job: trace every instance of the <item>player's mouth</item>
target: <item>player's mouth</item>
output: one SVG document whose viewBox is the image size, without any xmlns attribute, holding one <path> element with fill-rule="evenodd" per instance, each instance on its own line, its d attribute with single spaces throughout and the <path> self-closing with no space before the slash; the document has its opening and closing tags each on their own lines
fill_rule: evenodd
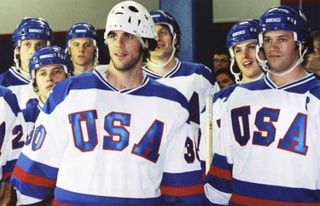
<svg viewBox="0 0 320 206">
<path fill-rule="evenodd" d="M 114 55 L 117 57 L 122 58 L 128 55 L 124 52 L 116 52 Z"/>
<path fill-rule="evenodd" d="M 277 58 L 281 57 L 281 55 L 276 53 L 271 53 L 269 56 L 269 58 Z"/>
<path fill-rule="evenodd" d="M 158 43 L 157 46 L 157 48 L 162 48 L 166 45 L 162 43 Z"/>
<path fill-rule="evenodd" d="M 247 61 L 245 61 L 242 63 L 243 67 L 248 67 L 252 65 L 253 63 L 253 61 L 249 60 Z"/>
<path fill-rule="evenodd" d="M 49 92 L 51 90 L 54 85 L 50 85 L 46 86 L 46 88 Z"/>
</svg>

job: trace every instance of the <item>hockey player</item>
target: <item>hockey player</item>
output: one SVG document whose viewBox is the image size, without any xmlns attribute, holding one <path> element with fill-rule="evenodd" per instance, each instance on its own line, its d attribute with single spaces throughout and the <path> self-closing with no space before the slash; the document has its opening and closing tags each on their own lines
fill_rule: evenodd
<svg viewBox="0 0 320 206">
<path fill-rule="evenodd" d="M 186 122 L 188 118 L 187 101 L 178 91 L 153 80 L 143 73 L 142 68 L 144 54 L 152 48 L 154 35 L 154 24 L 147 10 L 141 5 L 132 1 L 124 1 L 114 6 L 109 13 L 106 24 L 105 39 L 108 46 L 111 61 L 108 66 L 99 66 L 92 72 L 66 79 L 55 86 L 49 96 L 36 122 L 33 138 L 25 146 L 15 168 L 11 181 L 21 194 L 21 204 L 28 204 L 38 202 L 54 194 L 54 204 L 89 205 L 202 205 L 203 197 L 203 187 L 199 163 L 190 150 L 186 151 L 186 146 L 192 140 L 186 136 L 187 132 Z"/>
<path fill-rule="evenodd" d="M 70 76 L 71 76 L 71 63 L 69 58 L 61 48 L 57 46 L 47 46 L 41 48 L 34 53 L 30 61 L 29 66 L 31 79 L 31 83 L 33 87 L 34 92 L 37 94 L 37 98 L 30 99 L 27 104 L 27 108 L 23 111 L 27 122 L 35 122 L 40 111 L 40 108 L 42 108 L 51 90 L 56 84 Z"/>
<path fill-rule="evenodd" d="M 288 7 L 280 6 L 268 9 L 259 19 L 259 45 L 264 53 L 268 67 L 267 75 L 261 80 L 225 89 L 220 97 L 226 100 L 221 121 L 221 132 L 219 137 L 215 138 L 216 150 L 213 157 L 212 165 L 206 180 L 205 191 L 206 195 L 211 202 L 218 205 L 320 205 L 319 190 L 319 179 L 320 167 L 319 163 L 320 153 L 318 149 L 320 145 L 319 139 L 320 105 L 320 84 L 313 74 L 307 74 L 301 64 L 306 50 L 305 41 L 309 33 L 307 23 L 303 15 Z"/>
<path fill-rule="evenodd" d="M 35 98 L 35 95 L 33 91 L 30 83 L 29 66 L 29 61 L 34 52 L 39 48 L 44 46 L 49 45 L 52 39 L 52 31 L 48 23 L 44 19 L 38 18 L 33 18 L 27 17 L 22 19 L 16 28 L 13 34 L 13 41 L 15 46 L 14 53 L 14 61 L 15 65 L 11 67 L 8 71 L 0 75 L 0 84 L 7 87 L 13 91 L 17 97 L 20 108 L 22 109 L 26 108 L 27 101 L 31 98 Z"/>
<path fill-rule="evenodd" d="M 150 57 L 147 61 L 144 71 L 152 78 L 156 79 L 160 82 L 173 87 L 180 91 L 188 100 L 191 108 L 191 113 L 190 118 L 193 136 L 197 145 L 191 146 L 195 148 L 198 147 L 200 140 L 198 140 L 199 127 L 200 123 L 200 111 L 204 108 L 206 96 L 207 96 L 216 92 L 220 89 L 212 77 L 211 70 L 205 66 L 201 64 L 180 61 L 179 59 L 175 57 L 180 45 L 181 32 L 178 24 L 172 15 L 165 11 L 161 10 L 152 10 L 150 13 L 155 23 L 155 27 L 157 36 L 157 48 L 153 51 L 150 52 Z M 203 160 L 204 158 L 199 157 Z"/>
<path fill-rule="evenodd" d="M 71 60 L 73 64 L 73 75 L 77 75 L 88 71 L 92 71 L 94 67 L 98 64 L 98 51 L 97 38 L 96 31 L 93 25 L 86 23 L 77 23 L 72 25 L 68 31 L 66 35 L 66 51 L 70 56 Z"/>
<path fill-rule="evenodd" d="M 6 205 L 10 203 L 11 197 L 12 186 L 6 183 L 9 179 L 11 175 L 13 168 L 19 153 L 15 148 L 21 148 L 21 144 L 22 146 L 26 137 L 25 125 L 24 120 L 22 113 L 19 108 L 16 96 L 12 92 L 12 91 L 0 85 L 0 115 L 1 113 L 0 122 L 0 151 L 1 149 L 0 157 L 1 169 L 0 174 L 2 186 L 1 190 L 0 201 L 0 205 Z"/>
<path fill-rule="evenodd" d="M 239 22 L 233 25 L 229 31 L 226 39 L 227 45 L 231 59 L 230 70 L 238 84 L 248 83 L 263 78 L 264 73 L 259 64 L 256 58 L 256 49 L 258 38 L 258 20 L 252 19 L 248 19 Z M 220 127 L 219 123 L 221 118 L 221 112 L 225 102 L 225 99 L 216 95 L 213 100 L 215 103 L 212 108 L 212 114 L 214 114 L 212 118 L 212 124 L 214 136 L 217 136 L 220 131 Z M 202 139 L 206 139 L 209 137 L 202 137 Z M 206 116 L 205 112 L 202 116 Z M 224 93 L 218 93 L 220 95 Z"/>
<path fill-rule="evenodd" d="M 256 58 L 256 47 L 258 39 L 258 20 L 254 19 L 247 19 L 249 20 L 244 20 L 237 23 L 232 26 L 227 35 L 227 39 L 226 40 L 230 55 L 231 59 L 230 70 L 235 77 L 237 83 L 242 83 L 251 82 L 262 78 L 264 74 Z M 235 62 L 241 72 L 234 71 Z"/>
<path fill-rule="evenodd" d="M 27 107 L 22 111 L 25 120 L 24 125 L 24 133 L 29 135 L 29 137 L 32 136 L 32 130 L 36 119 L 52 87 L 57 83 L 61 81 L 70 75 L 70 69 L 71 64 L 69 58 L 61 48 L 56 46 L 46 46 L 37 50 L 33 55 L 30 61 L 29 65 L 31 81 L 34 91 L 37 95 L 37 98 L 31 99 L 27 102 Z M 14 153 L 7 164 L 6 168 L 8 168 L 6 172 L 8 177 L 10 175 L 13 169 L 19 153 L 22 148 L 21 147 L 14 149 Z M 7 200 L 12 198 L 11 203 L 12 205 L 15 200 L 7 188 L 7 192 L 4 198 Z M 24 137 L 20 142 L 21 146 L 24 142 Z"/>
</svg>

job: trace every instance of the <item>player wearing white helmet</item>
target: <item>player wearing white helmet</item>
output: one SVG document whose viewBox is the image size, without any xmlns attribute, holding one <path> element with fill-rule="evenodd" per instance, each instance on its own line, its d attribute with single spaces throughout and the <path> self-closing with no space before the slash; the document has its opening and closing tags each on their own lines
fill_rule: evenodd
<svg viewBox="0 0 320 206">
<path fill-rule="evenodd" d="M 222 90 L 217 97 L 225 101 L 221 117 L 219 121 L 220 129 L 219 136 L 215 137 L 214 144 L 216 145 L 211 168 L 206 178 L 205 191 L 207 197 L 213 204 L 222 205 L 316 205 L 320 204 L 319 191 L 319 180 L 320 166 L 319 162 L 320 154 L 319 150 L 320 144 L 318 140 L 320 133 L 318 128 L 320 120 L 320 84 L 313 74 L 307 74 L 301 64 L 304 52 L 306 48 L 305 44 L 309 34 L 306 20 L 302 14 L 289 7 L 279 6 L 268 9 L 259 19 L 259 40 L 258 44 L 266 59 L 265 66 L 267 73 L 263 79 Z"/>
<path fill-rule="evenodd" d="M 56 85 L 52 90 L 37 120 L 32 138 L 24 148 L 19 158 L 11 179 L 12 183 L 22 195 L 22 204 L 28 204 L 38 202 L 54 194 L 53 204 L 88 205 L 151 205 L 155 206 L 166 205 L 203 205 L 203 187 L 199 162 L 192 155 L 186 152 L 185 144 L 191 141 L 187 136 L 188 103 L 183 95 L 173 88 L 161 84 L 151 79 L 142 72 L 143 57 L 147 53 L 154 34 L 154 24 L 148 12 L 142 5 L 132 1 L 124 1 L 114 6 L 108 15 L 105 36 L 111 60 L 108 66 L 101 65 L 90 72 L 67 79 Z"/>
<path fill-rule="evenodd" d="M 0 84 L 11 89 L 15 93 L 17 97 L 20 108 L 24 109 L 28 100 L 35 97 L 32 87 L 30 83 L 29 64 L 30 59 L 34 52 L 38 49 L 44 46 L 49 45 L 52 39 L 52 31 L 47 21 L 41 18 L 34 18 L 26 17 L 19 23 L 14 32 L 12 38 L 15 46 L 14 55 L 14 59 L 15 65 L 11 67 L 8 71 L 0 75 Z"/>
<path fill-rule="evenodd" d="M 97 36 L 96 31 L 93 25 L 86 23 L 77 23 L 72 25 L 68 31 L 66 35 L 66 53 L 69 54 L 73 65 L 73 75 L 77 75 L 87 71 L 91 71 L 98 63 L 98 56 L 99 52 L 97 42 Z"/>
</svg>

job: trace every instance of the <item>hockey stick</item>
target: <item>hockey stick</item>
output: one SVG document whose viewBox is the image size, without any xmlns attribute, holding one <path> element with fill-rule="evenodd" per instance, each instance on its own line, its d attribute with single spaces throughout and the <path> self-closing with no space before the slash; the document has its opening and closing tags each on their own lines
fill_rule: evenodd
<svg viewBox="0 0 320 206">
<path fill-rule="evenodd" d="M 212 147 L 213 141 L 212 142 L 213 134 L 213 124 L 212 103 L 212 95 L 208 95 L 206 98 L 206 137 L 207 138 L 206 143 L 206 172 L 207 174 L 209 170 L 211 165 L 213 149 Z"/>
</svg>

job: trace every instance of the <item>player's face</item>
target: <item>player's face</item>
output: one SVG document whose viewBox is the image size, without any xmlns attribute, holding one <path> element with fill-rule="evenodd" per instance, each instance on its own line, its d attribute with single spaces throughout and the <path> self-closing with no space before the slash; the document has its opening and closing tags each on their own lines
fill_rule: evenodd
<svg viewBox="0 0 320 206">
<path fill-rule="evenodd" d="M 71 58 L 73 64 L 75 68 L 80 69 L 86 69 L 86 68 L 91 70 L 93 66 L 94 62 L 94 57 L 95 49 L 93 41 L 93 39 L 89 38 L 75 38 L 70 41 L 70 47 L 69 45 L 70 50 Z"/>
<path fill-rule="evenodd" d="M 260 76 L 262 72 L 256 59 L 255 53 L 256 51 L 257 40 L 247 40 L 249 41 L 244 41 L 237 44 L 233 47 L 233 50 L 235 55 L 235 59 L 240 70 L 242 74 L 244 82 L 247 82 Z"/>
<path fill-rule="evenodd" d="M 40 99 L 43 103 L 46 100 L 49 93 L 53 86 L 57 83 L 65 79 L 67 76 L 63 68 L 60 64 L 50 64 L 52 65 L 47 65 L 42 67 L 38 69 L 36 69 L 35 76 L 35 81 L 38 88 L 38 94 L 40 98 Z"/>
<path fill-rule="evenodd" d="M 315 54 L 320 55 L 320 40 L 316 39 L 314 41 L 313 39 L 313 44 L 314 52 Z"/>
<path fill-rule="evenodd" d="M 281 31 L 277 30 L 279 31 L 270 31 L 265 33 L 263 37 L 263 46 L 264 52 L 271 70 L 277 72 L 283 72 L 291 68 L 298 61 L 299 57 L 298 49 L 296 49 L 296 44 L 293 37 L 293 33 L 288 31 Z"/>
<path fill-rule="evenodd" d="M 124 71 L 129 70 L 136 68 L 137 64 L 142 62 L 142 55 L 143 55 L 141 42 L 139 40 L 135 35 L 126 32 L 120 31 L 110 31 L 107 37 L 107 42 L 110 56 L 110 60 L 111 66 L 115 68 L 116 70 L 120 70 Z"/>
<path fill-rule="evenodd" d="M 224 54 L 214 54 L 213 57 L 213 67 L 215 71 L 219 70 L 220 69 L 229 69 L 230 65 L 230 62 L 228 58 L 228 55 Z"/>
<path fill-rule="evenodd" d="M 29 72 L 29 62 L 32 56 L 36 50 L 46 45 L 46 41 L 44 40 L 22 40 L 20 44 L 19 52 L 20 56 L 20 61 L 21 65 L 20 66 L 23 71 L 28 72 Z"/>
<path fill-rule="evenodd" d="M 225 87 L 230 86 L 236 83 L 226 74 L 222 74 L 224 73 L 221 74 L 217 76 L 216 75 L 216 80 L 218 84 L 221 89 Z"/>
<path fill-rule="evenodd" d="M 161 24 L 156 24 L 155 27 L 156 33 L 157 47 L 154 51 L 150 51 L 150 58 L 151 60 L 158 59 L 165 61 L 169 59 L 173 51 L 174 46 L 173 37 L 170 32 L 169 27 Z"/>
</svg>

